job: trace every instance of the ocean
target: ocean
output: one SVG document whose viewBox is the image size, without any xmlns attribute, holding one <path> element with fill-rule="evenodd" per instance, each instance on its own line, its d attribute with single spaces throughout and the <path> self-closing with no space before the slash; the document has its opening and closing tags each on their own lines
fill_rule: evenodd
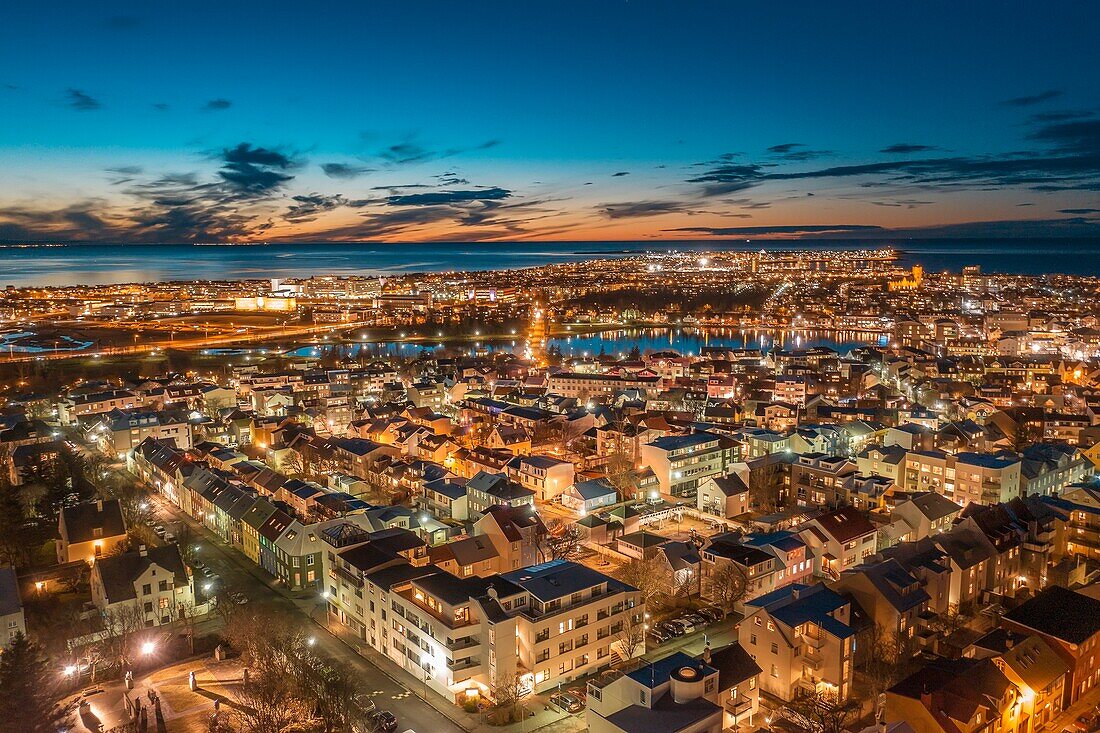
<svg viewBox="0 0 1100 733">
<path fill-rule="evenodd" d="M 1100 275 L 1100 239 L 1038 239 L 966 240 L 846 240 L 649 242 L 432 243 L 406 244 L 350 243 L 239 245 L 131 245 L 87 244 L 25 247 L 0 244 L 0 286 L 55 286 L 187 280 L 303 277 L 312 275 L 389 274 L 429 271 L 508 269 L 597 258 L 632 256 L 645 251 L 674 251 L 817 250 L 892 247 L 901 252 L 903 264 L 921 264 L 929 271 L 959 271 L 964 265 L 980 265 L 983 271 L 1016 274 L 1059 273 L 1081 275 Z"/>
</svg>

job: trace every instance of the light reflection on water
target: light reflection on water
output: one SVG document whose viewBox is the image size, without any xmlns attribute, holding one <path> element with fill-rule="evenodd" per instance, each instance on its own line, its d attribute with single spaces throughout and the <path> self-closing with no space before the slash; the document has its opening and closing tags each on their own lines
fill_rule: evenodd
<svg viewBox="0 0 1100 733">
<path fill-rule="evenodd" d="M 659 328 L 628 328 L 584 334 L 559 336 L 547 339 L 548 348 L 557 347 L 563 355 L 578 357 L 605 355 L 625 358 L 636 345 L 641 354 L 671 350 L 683 355 L 698 356 L 704 347 L 735 349 L 759 349 L 766 352 L 775 349 L 809 348 L 823 346 L 845 353 L 854 348 L 871 344 L 886 345 L 887 335 L 873 332 L 848 331 L 771 332 L 733 329 Z M 479 350 L 517 353 L 524 349 L 525 341 L 506 338 L 493 341 L 472 342 L 460 341 L 437 343 L 380 341 L 334 345 L 325 344 L 301 346 L 291 351 L 289 355 L 301 357 L 319 356 L 335 349 L 341 356 L 356 357 L 363 353 L 384 356 L 391 355 L 414 356 L 423 350 L 433 351 L 440 348 L 472 354 Z"/>
</svg>

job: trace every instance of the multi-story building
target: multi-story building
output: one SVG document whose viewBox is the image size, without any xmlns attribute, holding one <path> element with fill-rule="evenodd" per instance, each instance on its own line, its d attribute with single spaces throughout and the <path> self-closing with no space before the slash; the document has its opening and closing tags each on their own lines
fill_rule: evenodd
<svg viewBox="0 0 1100 733">
<path fill-rule="evenodd" d="M 1068 666 L 1062 703 L 1065 709 L 1100 684 L 1100 600 L 1056 585 L 1051 586 L 1006 614 L 1002 619 L 1002 628 L 1027 634 L 1035 634 L 1048 644 Z"/>
<path fill-rule="evenodd" d="M 739 459 L 736 443 L 728 437 L 709 432 L 696 432 L 691 434 L 663 436 L 641 447 L 641 463 L 652 470 L 658 479 L 661 493 L 675 499 L 695 499 L 699 485 L 709 478 L 726 475 L 726 468 Z"/>
<path fill-rule="evenodd" d="M 799 527 L 801 538 L 822 557 L 821 569 L 827 575 L 835 578 L 844 570 L 859 564 L 877 551 L 877 529 L 860 510 L 850 506 L 845 506 L 810 519 Z"/>
<path fill-rule="evenodd" d="M 820 583 L 815 585 L 795 584 L 786 586 L 746 603 L 746 615 L 738 628 L 738 641 L 761 668 L 760 685 L 763 691 L 785 700 L 791 700 L 801 692 L 829 692 L 845 700 L 851 693 L 856 630 L 851 626 L 851 604 L 847 599 Z"/>
<path fill-rule="evenodd" d="M 115 409 L 106 414 L 96 423 L 91 426 L 90 435 L 100 450 L 108 455 L 122 458 L 147 438 L 168 442 L 185 451 L 192 447 L 192 434 L 190 422 L 170 413 L 145 410 L 125 410 Z"/>
<path fill-rule="evenodd" d="M 137 550 L 99 559 L 93 564 L 90 582 L 93 603 L 103 614 L 120 613 L 129 607 L 144 620 L 146 626 L 166 625 L 186 614 L 196 614 L 193 579 L 184 564 L 177 545 L 170 544 L 147 548 L 143 546 Z"/>
<path fill-rule="evenodd" d="M 458 702 L 471 690 L 488 695 L 501 680 L 517 680 L 525 688 L 539 693 L 606 667 L 625 656 L 635 656 L 643 652 L 644 607 L 638 590 L 584 566 L 559 560 L 499 575 L 458 577 L 429 566 L 418 568 L 392 557 L 358 558 L 355 567 L 346 568 L 343 561 L 330 572 L 329 610 L 364 639 L 438 693 Z M 371 564 L 375 568 L 365 573 L 357 567 Z"/>
</svg>

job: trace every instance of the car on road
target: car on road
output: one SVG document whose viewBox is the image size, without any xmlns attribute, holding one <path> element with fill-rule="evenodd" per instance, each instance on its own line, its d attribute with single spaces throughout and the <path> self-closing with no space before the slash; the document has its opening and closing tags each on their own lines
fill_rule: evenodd
<svg viewBox="0 0 1100 733">
<path fill-rule="evenodd" d="M 397 730 L 398 724 L 396 717 L 392 712 L 385 710 L 376 710 L 371 712 L 368 716 L 373 726 L 373 730 L 379 733 L 393 733 Z"/>
<path fill-rule="evenodd" d="M 229 595 L 229 597 L 234 604 L 239 605 L 243 605 L 248 603 L 249 599 L 245 594 L 238 592 L 234 592 Z"/>
<path fill-rule="evenodd" d="M 200 573 L 206 578 L 213 578 L 215 575 L 214 571 L 207 567 L 202 567 Z"/>
<path fill-rule="evenodd" d="M 158 524 L 153 527 L 154 533 L 159 537 L 163 539 L 167 532 L 166 528 L 162 525 Z"/>
<path fill-rule="evenodd" d="M 564 692 L 552 694 L 549 699 L 550 703 L 562 710 L 572 714 L 578 713 L 584 710 L 584 703 L 574 695 Z"/>
</svg>

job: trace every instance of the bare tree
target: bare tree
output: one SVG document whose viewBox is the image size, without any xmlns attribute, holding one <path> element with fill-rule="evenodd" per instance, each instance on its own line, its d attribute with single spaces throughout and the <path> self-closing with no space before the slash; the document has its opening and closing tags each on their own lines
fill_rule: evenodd
<svg viewBox="0 0 1100 733">
<path fill-rule="evenodd" d="M 660 556 L 647 559 L 634 558 L 620 566 L 615 574 L 619 580 L 639 590 L 642 595 L 642 601 L 648 609 L 658 605 L 658 601 L 670 591 L 672 587 L 671 572 L 666 562 Z"/>
<path fill-rule="evenodd" d="M 870 688 L 872 699 L 877 706 L 880 695 L 907 674 L 910 649 L 909 637 L 888 631 L 880 624 L 876 624 L 865 632 L 859 646 L 862 656 L 862 671 L 866 677 Z"/>
<path fill-rule="evenodd" d="M 640 653 L 644 652 L 646 627 L 642 613 L 635 610 L 622 622 L 622 627 L 614 636 L 615 642 L 619 647 L 619 653 L 624 665 L 629 663 Z"/>
<path fill-rule="evenodd" d="M 704 595 L 727 613 L 733 611 L 738 603 L 744 599 L 748 590 L 748 576 L 741 566 L 733 562 L 718 562 L 705 574 L 702 582 Z"/>
<path fill-rule="evenodd" d="M 523 684 L 518 673 L 509 674 L 503 671 L 499 671 L 490 684 L 490 693 L 496 710 L 507 715 L 507 720 L 496 722 L 504 724 L 516 721 L 521 701 L 531 692 L 530 688 Z"/>
<path fill-rule="evenodd" d="M 544 524 L 545 531 L 540 538 L 540 544 L 543 548 L 544 553 L 553 560 L 562 559 L 567 559 L 575 554 L 579 548 L 581 536 L 578 528 L 574 523 L 555 518 Z"/>
<path fill-rule="evenodd" d="M 855 721 L 860 711 L 861 706 L 857 700 L 841 700 L 835 692 L 820 690 L 815 692 L 800 695 L 788 703 L 784 711 L 788 718 L 810 733 L 844 733 L 849 724 Z"/>
<path fill-rule="evenodd" d="M 280 733 L 293 722 L 311 720 L 313 716 L 308 706 L 294 695 L 294 678 L 267 670 L 250 676 L 248 684 L 243 684 L 234 691 L 233 695 L 237 704 L 232 711 L 232 717 L 243 733 Z"/>
</svg>

